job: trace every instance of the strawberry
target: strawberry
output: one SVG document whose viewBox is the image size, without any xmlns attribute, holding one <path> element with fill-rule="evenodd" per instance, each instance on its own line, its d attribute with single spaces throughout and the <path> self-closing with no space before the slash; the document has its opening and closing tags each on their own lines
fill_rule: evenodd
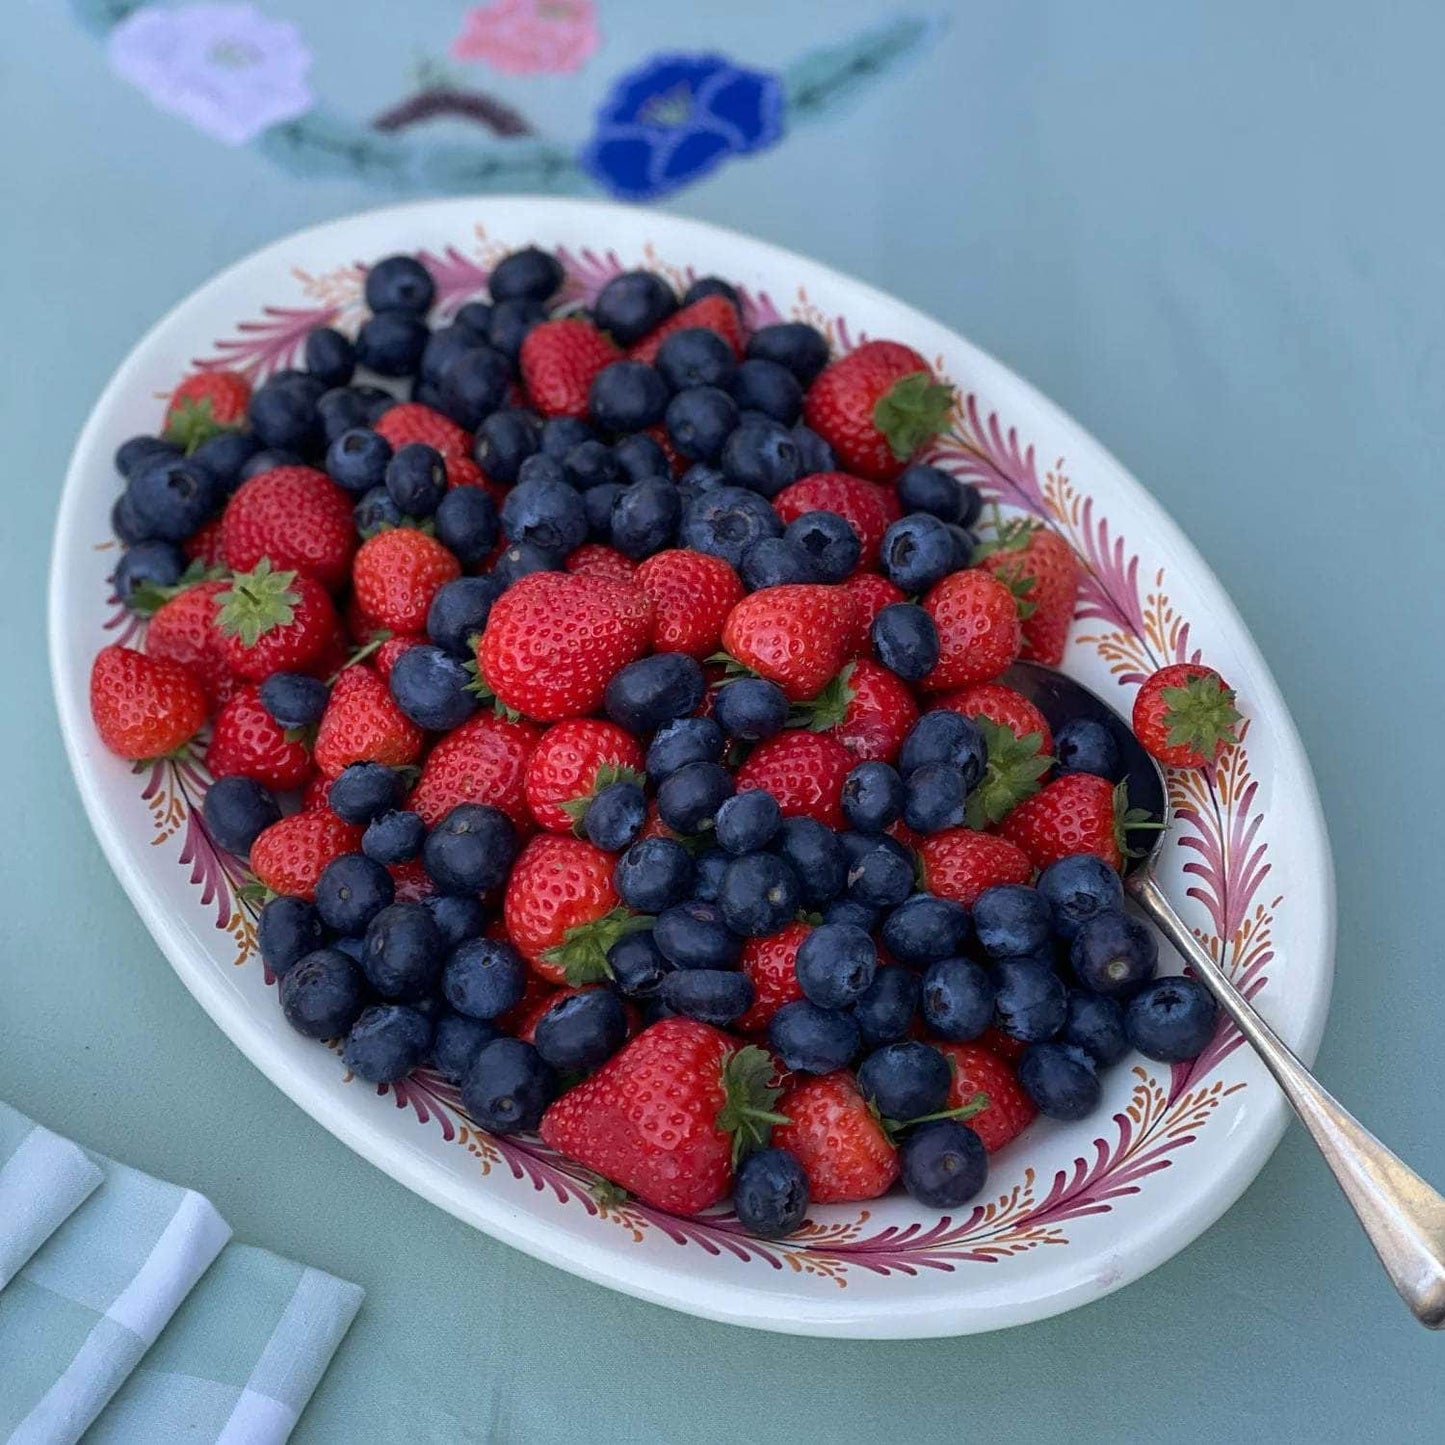
<svg viewBox="0 0 1445 1445">
<path fill-rule="evenodd" d="M 973 569 L 954 573 L 942 579 L 925 596 L 922 605 L 934 622 L 938 634 L 940 654 L 938 663 L 922 682 L 925 689 L 937 691 L 995 679 L 1017 659 L 1021 645 L 1021 625 L 1015 599 L 1006 585 L 981 570 Z"/>
<path fill-rule="evenodd" d="M 1026 1041 L 1012 1038 L 992 1023 L 976 1041 L 978 1045 L 990 1053 L 1010 1064 L 1015 1064 L 1029 1046 Z"/>
<path fill-rule="evenodd" d="M 811 1202 L 817 1204 L 873 1199 L 885 1193 L 899 1176 L 900 1166 L 896 1150 L 847 1071 L 842 1070 L 797 1084 L 777 1101 L 777 1110 L 791 1122 L 774 1128 L 772 1143 L 796 1154 L 808 1177 Z"/>
<path fill-rule="evenodd" d="M 733 1025 L 741 1032 L 758 1032 L 764 1030 L 773 1014 L 785 1004 L 803 998 L 803 992 L 796 975 L 795 966 L 798 948 L 812 930 L 802 922 L 792 922 L 771 936 L 747 939 L 741 958 L 741 970 L 754 985 L 754 1003 Z"/>
<path fill-rule="evenodd" d="M 1178 663 L 1160 668 L 1143 683 L 1135 699 L 1132 716 L 1133 730 L 1148 752 L 1160 762 L 1175 767 L 1203 767 L 1213 762 L 1224 748 L 1238 743 L 1237 725 L 1242 719 L 1235 705 L 1236 695 L 1216 671 L 1197 663 Z"/>
<path fill-rule="evenodd" d="M 436 889 L 420 858 L 415 858 L 400 864 L 389 865 L 388 869 L 393 881 L 395 901 L 403 902 L 419 901 L 435 893 Z"/>
<path fill-rule="evenodd" d="M 658 423 L 645 429 L 643 433 L 656 442 L 667 462 L 670 476 L 674 479 L 680 478 L 691 464 L 676 448 L 664 424 Z"/>
<path fill-rule="evenodd" d="M 762 589 L 746 596 L 729 613 L 722 632 L 723 648 L 743 667 L 779 685 L 791 702 L 812 700 L 838 672 L 846 658 L 854 617 L 851 599 L 841 588 L 811 584 L 790 584 Z"/>
<path fill-rule="evenodd" d="M 344 822 L 328 809 L 316 809 L 285 816 L 264 830 L 253 843 L 249 859 L 255 877 L 274 893 L 312 900 L 316 884 L 324 868 L 336 858 L 359 849 L 363 831 L 362 827 Z"/>
<path fill-rule="evenodd" d="M 205 755 L 207 767 L 214 778 L 238 775 L 249 777 L 278 792 L 303 786 L 314 772 L 310 752 L 301 739 L 290 736 L 262 705 L 257 684 L 245 684 L 218 711 Z"/>
<path fill-rule="evenodd" d="M 611 340 L 591 324 L 576 317 L 541 322 L 527 334 L 520 351 L 520 370 L 524 386 L 534 406 L 546 417 L 567 416 L 585 418 L 588 414 L 588 392 L 594 378 L 606 366 L 623 355 Z"/>
<path fill-rule="evenodd" d="M 953 710 L 978 721 L 987 720 L 1008 728 L 1022 741 L 1037 738 L 1036 751 L 1048 755 L 1053 754 L 1053 738 L 1048 722 L 1036 706 L 1019 691 L 1000 683 L 987 682 L 975 684 L 944 695 L 933 702 L 935 708 Z"/>
<path fill-rule="evenodd" d="M 1006 584 L 1016 599 L 1022 626 L 1022 656 L 1055 667 L 1062 662 L 1080 581 L 1079 564 L 1070 546 L 1051 528 L 1023 519 L 1014 519 L 1000 525 L 997 538 L 979 550 L 974 562 Z"/>
<path fill-rule="evenodd" d="M 701 661 L 712 655 L 720 646 L 723 627 L 732 609 L 744 597 L 743 585 L 729 564 L 720 558 L 680 547 L 655 553 L 638 567 L 635 580 L 654 605 L 650 638 L 652 650 L 684 652 Z"/>
<path fill-rule="evenodd" d="M 976 1043 L 935 1042 L 935 1046 L 951 1061 L 953 1073 L 947 1107 L 953 1109 L 964 1107 L 979 1093 L 988 1100 L 984 1108 L 967 1118 L 967 1126 L 976 1132 L 989 1152 L 996 1152 L 1017 1137 L 1035 1118 L 1036 1110 L 1021 1088 L 1009 1066 L 995 1054 Z"/>
<path fill-rule="evenodd" d="M 477 650 L 480 678 L 503 705 L 543 722 L 588 715 L 600 710 L 606 685 L 617 671 L 646 652 L 652 606 L 639 587 L 581 574 L 538 572 L 522 577 L 494 603 Z"/>
<path fill-rule="evenodd" d="M 846 826 L 840 806 L 843 781 L 858 759 L 835 738 L 806 730 L 790 729 L 758 744 L 735 775 L 738 791 L 757 788 L 773 793 L 784 816 L 808 816 L 836 830 Z"/>
<path fill-rule="evenodd" d="M 246 377 L 231 371 L 217 369 L 196 372 L 183 379 L 173 391 L 167 407 L 163 432 L 164 439 L 183 448 L 188 455 L 207 439 L 223 431 L 237 429 L 245 423 L 252 392 L 251 386 Z"/>
<path fill-rule="evenodd" d="M 893 489 L 843 472 L 812 473 L 783 489 L 773 500 L 774 509 L 786 524 L 811 511 L 829 511 L 841 515 L 860 539 L 861 555 L 855 574 L 868 571 L 877 566 L 881 541 L 888 526 L 902 516 L 902 508 Z"/>
<path fill-rule="evenodd" d="M 985 774 L 967 798 L 965 820 L 969 828 L 982 829 L 998 824 L 1023 801 L 1039 792 L 1042 779 L 1054 762 L 1050 756 L 1039 751 L 1036 733 L 1020 739 L 1011 728 L 982 716 L 977 720 L 987 743 Z"/>
<path fill-rule="evenodd" d="M 495 1020 L 496 1025 L 503 1033 L 532 1042 L 537 1021 L 565 992 L 533 973 L 528 972 L 525 977 L 524 992 L 518 1003 Z M 506 938 L 505 928 L 499 922 L 486 928 L 484 935 L 489 938 Z"/>
<path fill-rule="evenodd" d="M 461 575 L 460 562 L 441 542 L 412 527 L 399 527 L 377 533 L 364 541 L 356 555 L 352 575 L 355 598 L 360 611 L 384 628 L 401 633 L 424 631 L 431 602 L 442 586 Z"/>
<path fill-rule="evenodd" d="M 154 657 L 113 644 L 102 649 L 93 660 L 89 691 L 91 715 L 101 740 L 110 751 L 130 760 L 148 760 L 175 752 L 203 726 L 207 715 L 207 698 L 201 682 L 187 667 L 165 658 Z"/>
<path fill-rule="evenodd" d="M 318 773 L 314 773 L 306 784 L 301 796 L 300 807 L 303 812 L 328 807 L 331 780 Z"/>
<path fill-rule="evenodd" d="M 413 633 L 392 636 L 383 641 L 377 649 L 372 659 L 376 671 L 383 681 L 389 683 L 391 672 L 398 658 L 412 647 L 429 642 L 426 635 Z"/>
<path fill-rule="evenodd" d="M 877 760 L 892 763 L 918 717 L 918 709 L 908 684 L 871 658 L 860 658 L 846 666 L 811 705 L 810 727 L 838 739 L 858 760 Z"/>
<path fill-rule="evenodd" d="M 355 665 L 342 670 L 333 687 L 317 730 L 314 754 L 316 765 L 324 776 L 335 779 L 351 763 L 367 761 L 400 768 L 415 762 L 421 752 L 426 734 L 400 711 L 385 683 L 366 665 Z"/>
<path fill-rule="evenodd" d="M 825 368 L 807 392 L 804 405 L 804 422 L 830 444 L 843 469 L 880 483 L 894 480 L 920 448 L 943 430 L 954 402 L 953 387 L 937 382 L 920 353 L 893 341 L 869 341 Z"/>
<path fill-rule="evenodd" d="M 1126 786 L 1092 774 L 1080 773 L 1058 777 L 1037 794 L 1025 800 L 1010 812 L 1000 827 L 1000 833 L 1024 850 L 1039 870 L 1066 856 L 1091 852 L 1116 869 L 1120 869 L 1127 854 L 1129 830 L 1151 826 L 1148 814 L 1129 807 Z"/>
<path fill-rule="evenodd" d="M 306 466 L 283 466 L 249 479 L 231 496 L 222 515 L 221 538 L 226 565 L 235 572 L 249 572 L 267 558 L 275 570 L 294 570 L 310 576 L 332 591 L 346 582 L 356 541 L 352 497 L 321 472 Z"/>
<path fill-rule="evenodd" d="M 528 760 L 524 780 L 527 802 L 538 825 L 550 831 L 561 833 L 577 831 L 589 801 L 602 786 L 625 779 L 642 783 L 646 761 L 642 747 L 633 736 L 612 722 L 594 719 L 557 722 L 545 732 Z"/>
<path fill-rule="evenodd" d="M 869 572 L 857 572 L 840 584 L 854 602 L 855 614 L 855 626 L 848 650 L 849 656 L 860 656 L 870 651 L 870 631 L 873 620 L 884 607 L 906 600 L 905 594 L 894 584 L 880 574 Z"/>
<path fill-rule="evenodd" d="M 213 710 L 226 701 L 236 690 L 238 680 L 225 659 L 216 627 L 217 597 L 228 590 L 225 582 L 213 579 L 187 588 L 162 604 L 151 617 L 145 635 L 145 652 L 152 657 L 165 658 L 189 668 L 201 683 Z"/>
<path fill-rule="evenodd" d="M 236 574 L 216 598 L 216 644 L 222 660 L 239 678 L 261 681 L 275 671 L 307 671 L 328 650 L 337 634 L 339 621 L 327 590 L 311 577 L 291 571 L 274 571 L 266 558 L 251 572 Z"/>
<path fill-rule="evenodd" d="M 200 529 L 182 543 L 182 551 L 189 562 L 198 563 L 207 570 L 224 567 L 223 518 L 218 514 L 205 522 Z"/>
<path fill-rule="evenodd" d="M 471 460 L 471 438 L 463 428 L 441 413 L 421 403 L 409 402 L 390 407 L 375 423 L 374 429 L 387 440 L 394 452 L 411 443 L 423 443 L 437 450 L 448 463 L 460 459 Z M 448 475 L 450 481 L 452 471 L 449 465 Z"/>
<path fill-rule="evenodd" d="M 699 328 L 715 331 L 727 341 L 738 358 L 742 359 L 744 352 L 743 328 L 736 308 L 724 297 L 715 295 L 702 298 L 675 312 L 627 352 L 628 358 L 653 364 L 665 338 L 681 330 Z"/>
<path fill-rule="evenodd" d="M 407 806 L 418 813 L 429 826 L 434 826 L 450 809 L 462 803 L 487 803 L 505 812 L 520 832 L 528 832 L 535 826 L 525 798 L 524 779 L 526 764 L 539 736 L 537 729 L 528 723 L 508 720 L 483 710 L 440 739 L 428 755 Z"/>
<path fill-rule="evenodd" d="M 642 1031 L 590 1078 L 562 1095 L 544 1114 L 539 1130 L 544 1143 L 627 1189 L 652 1206 L 679 1214 L 694 1214 L 719 1202 L 731 1189 L 735 1162 L 749 1148 L 763 1144 L 780 1116 L 772 1111 L 777 1091 L 768 1085 L 773 1065 L 765 1051 L 755 1046 L 740 1047 L 725 1032 L 691 1019 L 672 1016 Z"/>
<path fill-rule="evenodd" d="M 1033 876 L 1033 866 L 1027 853 L 1007 838 L 963 828 L 942 830 L 922 840 L 917 849 L 924 888 L 937 896 L 955 900 L 971 908 L 980 893 L 997 884 L 1027 884 Z"/>
<path fill-rule="evenodd" d="M 637 564 L 612 547 L 593 542 L 581 545 L 565 558 L 564 567 L 567 572 L 599 576 L 622 582 L 632 582 L 637 571 Z"/>
</svg>

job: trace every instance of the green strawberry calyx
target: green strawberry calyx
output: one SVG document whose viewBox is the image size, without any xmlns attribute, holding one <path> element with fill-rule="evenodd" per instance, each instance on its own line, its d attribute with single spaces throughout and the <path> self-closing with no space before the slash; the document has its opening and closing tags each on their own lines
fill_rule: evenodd
<svg viewBox="0 0 1445 1445">
<path fill-rule="evenodd" d="M 464 669 L 472 678 L 465 688 L 476 695 L 482 703 L 490 705 L 495 715 L 512 722 L 520 721 L 523 716 L 521 711 L 506 704 L 498 697 L 487 682 L 482 672 L 479 660 L 475 656 L 462 664 Z M 474 651 L 477 643 L 480 639 L 480 633 L 471 639 Z"/>
<path fill-rule="evenodd" d="M 126 600 L 126 605 L 129 610 L 143 617 L 151 617 L 162 605 L 201 582 L 221 579 L 227 573 L 223 567 L 210 567 L 200 558 L 193 560 L 175 584 L 163 585 L 150 581 L 139 583 Z"/>
<path fill-rule="evenodd" d="M 1237 744 L 1239 740 L 1237 728 L 1243 717 L 1235 705 L 1236 694 L 1217 673 L 1211 672 L 1188 679 L 1183 685 L 1161 688 L 1160 698 L 1164 706 L 1164 722 L 1167 729 L 1167 742 L 1170 747 L 1187 746 L 1207 760 L 1213 759 L 1221 748 Z"/>
<path fill-rule="evenodd" d="M 955 392 L 951 386 L 937 382 L 929 371 L 921 370 L 901 377 L 875 402 L 872 420 L 897 460 L 907 461 L 926 443 L 943 430 L 955 403 Z"/>
<path fill-rule="evenodd" d="M 239 423 L 223 423 L 216 418 L 212 401 L 206 397 L 198 399 L 184 399 L 172 410 L 163 433 L 164 440 L 182 448 L 188 457 L 203 443 L 215 436 L 239 429 Z"/>
<path fill-rule="evenodd" d="M 583 836 L 583 819 L 592 801 L 605 788 L 619 782 L 630 782 L 642 787 L 645 781 L 644 777 L 633 768 L 607 761 L 597 768 L 592 784 L 584 793 L 574 798 L 561 802 L 559 806 L 572 822 L 574 835 Z"/>
<path fill-rule="evenodd" d="M 718 1128 L 732 1137 L 734 1167 L 749 1153 L 768 1146 L 773 1126 L 790 1124 L 790 1118 L 775 1111 L 773 1107 L 781 1091 L 772 1081 L 777 1067 L 772 1057 L 758 1045 L 747 1045 L 728 1054 L 722 1063 L 721 1080 L 725 1098 L 716 1118 Z"/>
<path fill-rule="evenodd" d="M 652 916 L 635 914 L 620 907 L 594 920 L 568 929 L 562 942 L 542 954 L 543 960 L 561 969 L 569 986 L 577 987 L 609 980 L 613 975 L 607 955 L 611 948 L 629 934 L 653 927 Z"/>
<path fill-rule="evenodd" d="M 300 594 L 291 587 L 298 574 L 293 570 L 274 571 L 269 558 L 263 558 L 251 572 L 234 574 L 228 590 L 218 595 L 217 623 L 223 633 L 237 637 L 245 647 L 254 646 L 262 636 L 293 622 Z"/>
<path fill-rule="evenodd" d="M 803 727 L 816 732 L 827 732 L 841 724 L 857 692 L 850 683 L 856 666 L 850 662 L 812 699 L 806 702 L 792 704 L 787 724 L 792 727 Z"/>
<path fill-rule="evenodd" d="M 1126 781 L 1122 781 L 1114 788 L 1113 799 L 1114 820 L 1113 825 L 1114 839 L 1122 858 L 1131 859 L 1143 856 L 1148 850 L 1142 847 L 1131 846 L 1130 834 L 1134 832 L 1162 830 L 1165 826 L 1164 821 L 1153 816 L 1148 810 L 1130 806 Z"/>
<path fill-rule="evenodd" d="M 976 1092 L 961 1105 L 905 1120 L 897 1120 L 883 1116 L 870 1100 L 868 1107 L 869 1111 L 881 1126 L 891 1141 L 896 1142 L 901 1135 L 921 1124 L 949 1119 L 964 1121 L 980 1113 L 990 1105 L 989 1096 L 983 1092 Z"/>
<path fill-rule="evenodd" d="M 983 778 L 968 797 L 965 815 L 966 826 L 980 831 L 1001 821 L 1017 805 L 1040 790 L 1041 780 L 1056 760 L 1044 751 L 1042 735 L 1034 731 L 1020 738 L 1011 728 L 978 715 L 974 720 L 983 732 L 987 748 L 987 761 Z"/>
</svg>

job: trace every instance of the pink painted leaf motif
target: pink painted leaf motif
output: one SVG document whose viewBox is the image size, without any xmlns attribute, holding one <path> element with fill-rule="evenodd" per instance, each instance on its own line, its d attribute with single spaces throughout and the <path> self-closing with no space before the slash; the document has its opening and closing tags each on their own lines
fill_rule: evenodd
<svg viewBox="0 0 1445 1445">
<path fill-rule="evenodd" d="M 483 62 L 504 73 L 516 75 L 571 72 L 579 69 L 597 48 L 599 37 L 593 0 L 494 0 L 491 4 L 474 7 L 464 15 L 462 29 L 453 41 L 449 52 L 455 60 Z"/>
<path fill-rule="evenodd" d="M 1097 618 L 1136 635 L 1143 635 L 1145 626 L 1138 588 L 1139 558 L 1128 554 L 1122 537 L 1111 537 L 1107 519 L 1099 518 L 1095 523 L 1093 498 L 1085 498 L 1081 518 L 1083 568 L 1075 615 L 1079 618 Z"/>
<path fill-rule="evenodd" d="M 465 255 L 454 247 L 448 246 L 439 254 L 424 250 L 418 252 L 416 258 L 428 270 L 436 284 L 436 298 L 434 304 L 437 319 L 449 320 L 463 304 L 484 294 L 488 283 L 489 269 L 474 259 Z"/>
<path fill-rule="evenodd" d="M 578 304 L 589 309 L 594 305 L 598 294 L 607 283 L 626 269 L 615 253 L 610 251 L 601 256 L 587 247 L 576 253 L 563 246 L 557 248 L 555 253 L 566 274 L 559 298 L 564 303 Z"/>
<path fill-rule="evenodd" d="M 239 322 L 235 336 L 214 341 L 214 355 L 194 360 L 193 365 L 202 370 L 225 369 L 237 371 L 254 381 L 260 381 L 275 371 L 294 365 L 310 332 L 317 328 L 331 325 L 341 312 L 337 305 L 304 308 L 264 307 L 262 320 Z"/>
</svg>

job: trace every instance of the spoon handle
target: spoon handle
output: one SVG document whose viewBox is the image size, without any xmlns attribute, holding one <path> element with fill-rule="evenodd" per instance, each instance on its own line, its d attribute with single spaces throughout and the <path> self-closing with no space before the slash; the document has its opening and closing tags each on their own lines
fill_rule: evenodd
<svg viewBox="0 0 1445 1445">
<path fill-rule="evenodd" d="M 1249 1003 L 1183 922 L 1153 877 L 1145 870 L 1128 881 L 1128 890 L 1217 999 L 1265 1063 L 1324 1156 L 1396 1288 L 1418 1320 L 1433 1330 L 1445 1327 L 1445 1199 L 1360 1124 L 1318 1082 Z"/>
</svg>

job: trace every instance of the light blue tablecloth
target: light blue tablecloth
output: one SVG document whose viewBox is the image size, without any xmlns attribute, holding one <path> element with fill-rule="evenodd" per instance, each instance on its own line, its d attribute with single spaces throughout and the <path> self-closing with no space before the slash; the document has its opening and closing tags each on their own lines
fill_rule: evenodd
<svg viewBox="0 0 1445 1445">
<path fill-rule="evenodd" d="M 1319 1068 L 1381 1135 L 1445 1179 L 1438 887 L 1445 797 L 1437 739 L 1445 694 L 1439 667 L 1445 195 L 1439 182 L 1445 13 L 1436 6 L 973 2 L 905 75 L 882 78 L 844 110 L 674 196 L 665 204 L 816 254 L 937 314 L 1013 364 L 1073 412 L 1155 489 L 1229 586 L 1274 667 L 1311 752 L 1333 833 L 1340 888 L 1339 984 Z M 0 314 L 8 361 L 0 391 L 4 484 L 5 827 L 0 830 L 0 1094 L 54 1129 L 208 1194 L 239 1235 L 362 1284 L 369 1300 L 295 1437 L 308 1440 L 848 1441 L 901 1430 L 913 1439 L 1439 1440 L 1444 1342 L 1407 1320 L 1307 1144 L 1293 1133 L 1243 1201 L 1206 1237 L 1144 1282 L 1071 1316 L 994 1337 L 895 1346 L 783 1340 L 696 1322 L 597 1289 L 489 1242 L 394 1185 L 302 1115 L 223 1041 L 158 955 L 93 844 L 61 755 L 44 669 L 42 579 L 57 486 L 76 430 L 113 366 L 156 315 L 216 269 L 289 229 L 384 199 L 360 179 L 300 178 L 255 149 L 232 150 L 161 111 L 107 71 L 102 44 L 60 4 L 6 6 L 0 60 Z M 522 78 L 466 67 L 549 135 L 580 144 L 609 81 L 653 50 L 717 48 L 763 70 L 897 12 L 881 0 L 701 7 L 602 0 L 600 49 L 577 74 Z M 443 50 L 465 7 L 436 0 L 264 1 L 268 12 L 295 17 L 317 54 L 312 79 L 329 105 L 364 118 L 402 97 L 411 56 Z"/>
</svg>

